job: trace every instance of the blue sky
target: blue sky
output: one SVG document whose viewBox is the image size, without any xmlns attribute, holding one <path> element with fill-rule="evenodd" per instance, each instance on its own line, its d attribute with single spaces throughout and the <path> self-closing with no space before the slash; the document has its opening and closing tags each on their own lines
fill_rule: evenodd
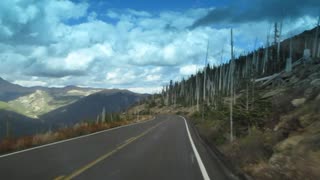
<svg viewBox="0 0 320 180">
<path fill-rule="evenodd" d="M 173 10 L 174 11 L 179 10 L 183 10 L 193 8 L 200 8 L 224 6 L 228 4 L 230 0 L 187 0 L 180 1 L 174 0 L 151 0 L 153 1 L 147 0 L 112 0 L 108 1 L 102 0 L 93 0 L 89 1 L 84 1 L 94 5 L 89 9 L 96 11 L 97 12 L 103 12 L 104 9 L 109 8 L 120 9 L 124 9 L 128 8 L 133 9 L 140 11 L 150 11 L 157 12 L 169 10 Z M 73 1 L 76 2 L 85 2 L 80 0 L 76 0 L 78 1 Z"/>
<path fill-rule="evenodd" d="M 115 23 L 104 16 L 106 9 L 120 10 L 127 9 L 133 9 L 139 11 L 146 11 L 154 14 L 159 13 L 163 11 L 183 11 L 187 9 L 196 8 L 200 8 L 217 7 L 226 6 L 231 0 L 219 0 L 221 1 L 215 0 L 183 0 L 183 4 L 181 1 L 173 0 L 140 0 L 136 1 L 132 0 L 112 0 L 108 1 L 102 0 L 86 0 L 88 1 L 80 0 L 72 0 L 76 3 L 86 2 L 90 4 L 88 8 L 88 12 L 96 12 L 100 19 L 107 21 L 111 23 Z M 79 19 L 73 19 L 69 20 L 68 24 L 74 24 L 82 22 L 87 19 L 84 17 Z"/>
<path fill-rule="evenodd" d="M 279 21 L 283 22 L 283 38 L 299 33 L 316 25 L 320 4 L 317 0 L 306 0 L 302 3 L 298 0 L 240 0 L 236 1 L 192 0 L 156 0 L 152 1 L 148 0 L 111 0 L 99 1 L 79 0 L 75 1 L 67 0 L 21 0 L 17 1 L 7 0 L 0 0 L 0 77 L 24 86 L 62 86 L 71 85 L 110 88 L 123 88 L 138 92 L 156 92 L 171 79 L 178 80 L 194 73 L 203 66 L 208 39 L 210 41 L 209 60 L 210 64 L 219 64 L 222 50 L 224 60 L 229 60 L 230 48 L 229 41 L 230 27 L 234 27 L 235 41 L 235 51 L 237 55 L 252 50 L 257 39 L 257 46 L 265 45 L 267 34 L 273 33 L 270 28 L 273 23 Z"/>
</svg>

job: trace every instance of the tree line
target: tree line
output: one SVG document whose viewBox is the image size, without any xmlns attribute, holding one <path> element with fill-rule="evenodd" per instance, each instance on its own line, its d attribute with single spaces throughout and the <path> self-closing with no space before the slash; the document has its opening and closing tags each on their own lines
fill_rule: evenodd
<svg viewBox="0 0 320 180">
<path fill-rule="evenodd" d="M 270 44 L 270 35 L 267 36 L 265 45 L 247 54 L 235 58 L 234 52 L 233 29 L 230 30 L 230 44 L 231 49 L 230 60 L 217 66 L 206 63 L 209 53 L 209 41 L 208 43 L 206 59 L 205 60 L 206 64 L 204 68 L 196 73 L 187 78 L 177 82 L 170 81 L 170 83 L 164 86 L 161 93 L 157 95 L 161 98 L 162 105 L 169 106 L 176 106 L 177 104 L 188 107 L 195 106 L 197 111 L 202 113 L 202 119 L 206 108 L 210 107 L 216 110 L 223 108 L 226 103 L 229 104 L 230 122 L 230 140 L 233 141 L 233 108 L 237 100 L 237 94 L 244 90 L 246 99 L 245 108 L 248 112 L 249 108 L 254 108 L 255 88 L 256 84 L 255 80 L 263 77 L 267 77 L 284 71 L 290 73 L 292 70 L 294 63 L 301 62 L 307 62 L 320 57 L 319 25 L 320 17 L 317 26 L 312 30 L 285 40 L 281 41 L 282 23 L 274 23 L 274 29 L 273 42 Z"/>
</svg>

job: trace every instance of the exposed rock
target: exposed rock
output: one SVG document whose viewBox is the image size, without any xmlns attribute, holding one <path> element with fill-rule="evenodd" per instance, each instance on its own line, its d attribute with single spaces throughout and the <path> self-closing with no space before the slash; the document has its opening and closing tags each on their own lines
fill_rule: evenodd
<svg viewBox="0 0 320 180">
<path fill-rule="evenodd" d="M 280 171 L 284 169 L 286 169 L 288 168 L 284 165 L 288 164 L 286 163 L 290 161 L 290 158 L 289 157 L 279 153 L 277 153 L 273 155 L 269 160 L 270 165 L 271 165 L 276 169 L 280 170 Z"/>
<path fill-rule="evenodd" d="M 291 104 L 296 107 L 298 107 L 302 105 L 306 102 L 306 98 L 298 98 L 300 99 L 295 99 L 291 101 Z"/>
</svg>

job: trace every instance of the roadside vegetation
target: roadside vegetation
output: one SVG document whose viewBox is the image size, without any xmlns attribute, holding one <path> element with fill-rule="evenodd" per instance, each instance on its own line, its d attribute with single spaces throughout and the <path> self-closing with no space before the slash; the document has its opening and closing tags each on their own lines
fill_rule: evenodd
<svg viewBox="0 0 320 180">
<path fill-rule="evenodd" d="M 161 95 L 156 95 L 134 108 L 138 110 L 144 109 L 151 114 L 178 114 L 187 116 L 197 129 L 200 135 L 211 148 L 218 148 L 222 153 L 227 161 L 231 161 L 236 168 L 236 173 L 240 174 L 245 173 L 248 178 L 267 180 L 300 179 L 317 180 L 320 176 L 320 112 L 320 66 L 319 62 L 307 65 L 293 70 L 293 72 L 289 77 L 289 81 L 287 85 L 272 86 L 261 88 L 258 85 L 255 89 L 255 98 L 254 103 L 248 105 L 252 108 L 246 110 L 245 105 L 246 94 L 245 91 L 239 91 L 237 95 L 236 102 L 234 106 L 233 121 L 234 125 L 233 130 L 234 139 L 230 142 L 230 120 L 229 97 L 224 98 L 224 102 L 218 109 L 208 105 L 204 106 L 204 112 L 197 110 L 197 105 L 189 106 L 183 105 L 179 103 L 169 105 L 161 104 Z M 303 71 L 307 74 L 300 76 L 301 71 Z"/>
<path fill-rule="evenodd" d="M 85 121 L 74 125 L 70 127 L 66 127 L 44 133 L 16 138 L 12 137 L 7 137 L 0 141 L 0 154 L 3 154 L 25 149 L 37 146 L 55 142 L 72 138 L 93 133 L 120 126 L 126 125 L 128 124 L 140 122 L 151 119 L 153 117 L 149 115 L 140 114 L 138 118 L 136 114 L 116 113 L 105 113 L 103 117 L 98 117 L 97 120 L 92 121 Z"/>
<path fill-rule="evenodd" d="M 235 58 L 232 53 L 230 62 L 217 66 L 207 66 L 196 74 L 179 82 L 170 82 L 160 94 L 152 96 L 141 105 L 134 108 L 144 109 L 154 114 L 169 113 L 181 114 L 190 118 L 197 129 L 200 135 L 212 149 L 218 148 L 226 161 L 230 160 L 240 174 L 244 173 L 248 179 L 275 180 L 295 179 L 300 180 L 317 180 L 320 176 L 320 72 L 320 45 L 318 38 L 318 27 L 302 34 L 283 41 L 275 41 L 271 46 L 267 43 L 265 48 L 261 48 L 251 53 Z M 274 40 L 279 39 L 276 29 Z M 232 32 L 231 34 L 231 48 L 232 46 Z"/>
</svg>

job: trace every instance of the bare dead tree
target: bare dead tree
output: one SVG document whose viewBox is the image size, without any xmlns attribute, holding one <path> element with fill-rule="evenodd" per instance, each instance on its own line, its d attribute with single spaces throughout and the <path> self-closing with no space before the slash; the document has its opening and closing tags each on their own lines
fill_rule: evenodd
<svg viewBox="0 0 320 180">
<path fill-rule="evenodd" d="M 206 77 L 207 79 L 206 75 L 207 75 L 206 73 L 207 69 L 206 69 L 208 57 L 209 47 L 209 41 L 208 39 L 206 54 L 205 62 L 204 71 L 203 86 L 203 95 L 202 110 L 202 122 L 204 119 L 204 110 L 206 109 L 204 109 L 206 98 Z"/>
<path fill-rule="evenodd" d="M 233 92 L 234 94 L 233 87 L 233 74 L 234 58 L 233 41 L 233 31 L 231 28 L 231 54 L 230 71 L 230 142 L 233 142 L 233 137 L 234 139 L 233 134 Z"/>
<path fill-rule="evenodd" d="M 287 73 L 288 71 L 288 73 L 292 71 L 292 38 L 290 38 L 290 46 L 289 44 L 290 48 L 289 57 L 287 59 L 286 64 L 286 68 L 285 69 Z"/>
<path fill-rule="evenodd" d="M 313 47 L 312 57 L 314 58 L 318 55 L 317 50 L 318 52 L 318 46 L 317 48 L 318 44 L 319 28 L 320 21 L 320 17 L 319 15 L 316 29 L 315 35 Z"/>
</svg>

